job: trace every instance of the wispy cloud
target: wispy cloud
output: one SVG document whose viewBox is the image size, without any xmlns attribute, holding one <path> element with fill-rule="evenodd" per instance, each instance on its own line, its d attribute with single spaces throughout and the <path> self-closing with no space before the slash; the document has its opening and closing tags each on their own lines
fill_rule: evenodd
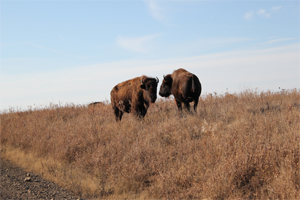
<svg viewBox="0 0 300 200">
<path fill-rule="evenodd" d="M 261 9 L 258 11 L 257 10 L 257 14 L 262 15 L 265 13 L 265 10 Z"/>
<path fill-rule="evenodd" d="M 258 10 L 257 13 L 258 15 L 263 17 L 270 18 L 271 16 L 271 14 L 266 12 L 266 10 L 262 9 Z"/>
<path fill-rule="evenodd" d="M 116 39 L 116 44 L 122 48 L 127 49 L 125 50 L 130 50 L 132 51 L 145 53 L 149 51 L 154 46 L 149 42 L 154 41 L 152 40 L 160 35 L 161 34 L 151 34 L 153 35 L 148 35 L 140 37 L 128 37 L 118 36 Z"/>
<path fill-rule="evenodd" d="M 256 15 L 256 14 L 260 16 L 260 17 L 267 18 L 271 18 L 271 13 L 268 13 L 267 10 L 263 9 L 259 9 L 259 10 L 255 12 L 251 11 L 245 13 L 244 15 L 244 19 L 249 20 L 249 21 L 253 19 L 254 15 Z M 278 11 L 284 6 L 272 6 L 274 7 L 270 8 L 270 12 L 274 12 L 273 13 Z"/>
<path fill-rule="evenodd" d="M 283 6 L 275 6 L 271 8 L 273 9 L 271 10 L 275 11 L 279 11 L 282 7 Z"/>
<path fill-rule="evenodd" d="M 239 44 L 246 44 L 254 39 L 250 38 L 223 38 L 221 37 L 217 38 L 203 37 L 201 38 L 196 39 L 198 40 L 193 40 L 187 43 L 179 44 L 175 47 L 173 48 L 174 50 L 173 51 L 181 52 L 181 54 L 186 54 L 184 53 L 188 51 L 192 52 L 203 53 L 211 51 L 216 51 L 221 49 L 225 47 L 230 48 L 228 47 L 233 47 Z"/>
<path fill-rule="evenodd" d="M 248 11 L 250 12 L 246 12 L 244 15 L 244 19 L 248 20 L 252 20 L 254 12 L 252 11 Z"/>
<path fill-rule="evenodd" d="M 297 38 L 279 38 L 281 39 L 277 39 L 271 40 L 265 43 L 274 43 L 287 41 L 299 39 Z"/>
<path fill-rule="evenodd" d="M 251 11 L 245 13 L 244 15 L 244 19 L 249 20 L 249 21 L 253 19 L 254 15 L 256 15 L 256 14 L 263 18 L 271 18 L 271 13 L 269 13 L 264 9 L 259 9 L 259 10 L 255 12 Z M 283 7 L 281 6 L 275 6 L 270 9 L 273 11 L 277 11 L 281 9 Z"/>
<path fill-rule="evenodd" d="M 153 18 L 154 18 L 159 21 L 163 23 L 167 23 L 167 19 L 165 15 L 163 14 L 163 10 L 157 3 L 157 1 L 153 0 L 146 0 L 144 1 L 148 8 Z"/>
</svg>

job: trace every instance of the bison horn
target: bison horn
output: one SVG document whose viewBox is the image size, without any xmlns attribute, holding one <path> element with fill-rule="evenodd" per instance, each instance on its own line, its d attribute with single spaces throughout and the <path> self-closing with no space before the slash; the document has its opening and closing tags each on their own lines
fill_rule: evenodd
<svg viewBox="0 0 300 200">
<path fill-rule="evenodd" d="M 167 76 L 163 75 L 164 81 L 165 79 L 165 77 Z"/>
<path fill-rule="evenodd" d="M 144 80 L 143 82 L 144 76 L 141 81 L 141 82 L 144 86 Z"/>
<path fill-rule="evenodd" d="M 159 80 L 156 76 L 156 82 L 159 83 Z"/>
</svg>

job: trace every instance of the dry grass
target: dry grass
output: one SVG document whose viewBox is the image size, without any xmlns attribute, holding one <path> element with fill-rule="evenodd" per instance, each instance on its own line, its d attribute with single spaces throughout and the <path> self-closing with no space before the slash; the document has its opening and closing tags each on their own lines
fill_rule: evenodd
<svg viewBox="0 0 300 200">
<path fill-rule="evenodd" d="M 299 119 L 300 109 L 300 90 L 288 91 L 282 94 L 269 92 L 259 93 L 247 90 L 238 94 L 212 97 L 202 97 L 199 102 L 198 114 L 191 114 L 183 113 L 181 118 L 174 103 L 169 100 L 161 100 L 151 106 L 144 120 L 138 120 L 134 116 L 125 114 L 121 123 L 116 123 L 111 106 L 106 104 L 95 106 L 68 105 L 64 106 L 51 105 L 41 110 L 33 109 L 25 112 L 11 111 L 1 114 L 1 156 L 8 158 L 27 168 L 37 171 L 52 180 L 86 197 L 124 198 L 213 199 L 236 198 L 248 199 L 252 198 L 265 199 L 300 199 L 299 155 L 300 131 L 300 123 Z"/>
</svg>

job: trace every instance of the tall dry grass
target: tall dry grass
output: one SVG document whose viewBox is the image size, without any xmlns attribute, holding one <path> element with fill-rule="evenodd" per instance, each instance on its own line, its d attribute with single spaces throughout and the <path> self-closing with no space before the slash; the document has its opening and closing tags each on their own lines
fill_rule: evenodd
<svg viewBox="0 0 300 200">
<path fill-rule="evenodd" d="M 180 116 L 173 100 L 160 100 L 151 105 L 144 120 L 140 120 L 131 115 L 125 115 L 120 123 L 115 122 L 111 106 L 107 104 L 89 107 L 82 105 L 69 105 L 63 106 L 51 105 L 43 109 L 31 109 L 25 112 L 12 111 L 1 114 L 1 155 L 40 172 L 45 176 L 74 191 L 86 197 L 117 198 L 155 198 L 188 199 L 192 198 L 203 199 L 235 199 L 239 198 L 246 199 L 254 198 L 265 199 L 300 199 L 299 149 L 300 137 L 300 123 L 299 119 L 300 109 L 300 91 L 295 89 L 284 93 L 259 92 L 247 90 L 238 94 L 211 97 L 205 96 L 200 98 L 197 115 L 184 112 Z"/>
</svg>

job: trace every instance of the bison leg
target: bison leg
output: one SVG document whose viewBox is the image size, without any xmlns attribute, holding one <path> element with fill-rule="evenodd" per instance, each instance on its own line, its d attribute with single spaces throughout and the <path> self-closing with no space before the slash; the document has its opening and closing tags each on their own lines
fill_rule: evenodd
<svg viewBox="0 0 300 200">
<path fill-rule="evenodd" d="M 198 98 L 194 100 L 194 109 L 197 114 L 197 108 L 198 102 Z"/>
<path fill-rule="evenodd" d="M 133 114 L 139 118 L 144 118 L 144 116 L 145 116 L 147 112 L 147 108 L 144 105 L 144 103 L 136 102 L 138 103 L 134 103 L 132 108 L 131 110 Z"/>
<path fill-rule="evenodd" d="M 179 101 L 175 99 L 175 102 L 177 106 L 179 111 L 183 110 L 182 109 L 182 103 Z"/>
<path fill-rule="evenodd" d="M 144 109 L 139 110 L 139 116 L 140 118 L 144 118 L 145 114 L 146 116 L 147 111 L 148 110 L 144 108 Z"/>
<path fill-rule="evenodd" d="M 141 106 L 138 106 L 137 114 L 139 118 L 144 118 L 145 114 L 146 116 L 147 110 L 144 105 L 139 105 Z"/>
<path fill-rule="evenodd" d="M 189 111 L 190 111 L 190 107 L 189 100 L 187 98 L 184 103 L 184 107 Z"/>
<path fill-rule="evenodd" d="M 123 113 L 123 112 L 116 107 L 114 107 L 114 112 L 116 119 L 116 121 L 121 121 L 121 120 Z"/>
<path fill-rule="evenodd" d="M 121 121 L 123 113 L 122 111 L 119 111 L 119 120 Z"/>
</svg>

